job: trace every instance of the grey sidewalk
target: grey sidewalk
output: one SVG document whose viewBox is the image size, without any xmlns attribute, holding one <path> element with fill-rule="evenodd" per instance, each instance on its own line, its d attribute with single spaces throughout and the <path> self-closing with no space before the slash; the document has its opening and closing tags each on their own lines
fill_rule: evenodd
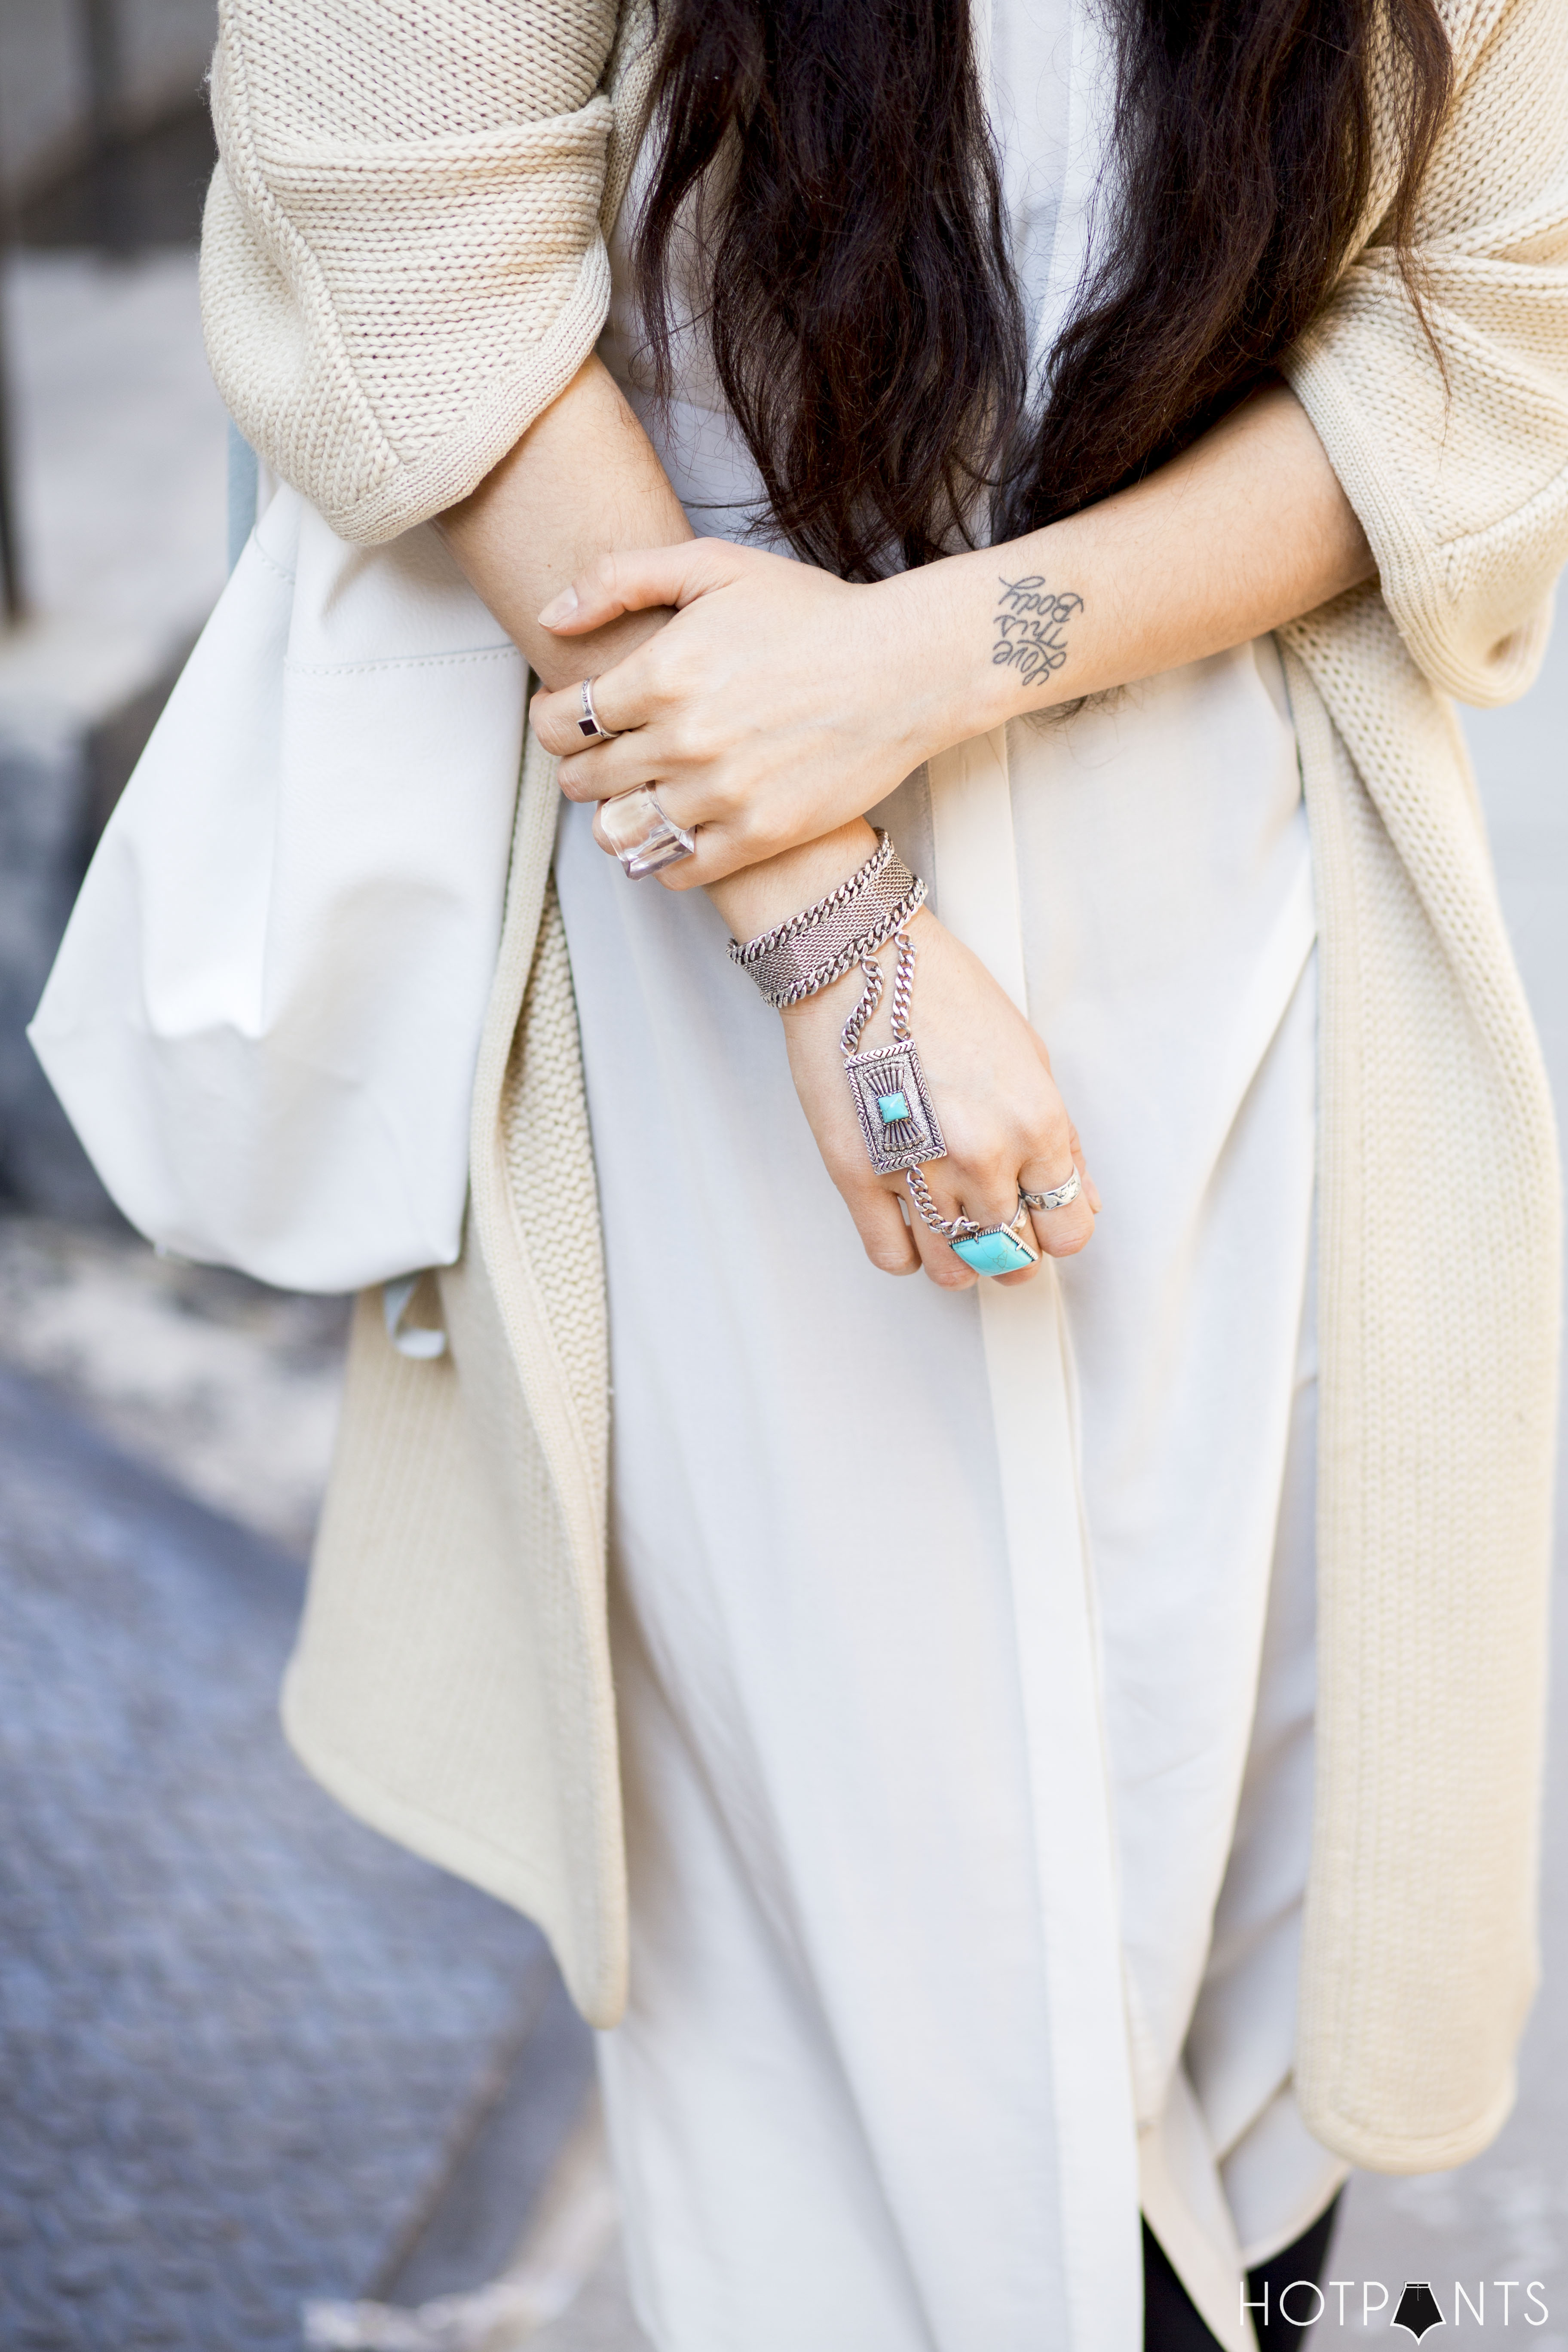
<svg viewBox="0 0 1568 2352">
<path fill-rule="evenodd" d="M 295 2352 L 302 2298 L 394 2287 L 421 2251 L 436 2287 L 469 2283 L 440 2264 L 499 2265 L 584 2096 L 591 2067 L 588 2032 L 569 2017 L 538 1933 L 506 1909 L 358 1827 L 311 1783 L 282 1746 L 275 1697 L 302 1589 L 296 1562 L 115 1451 L 43 1389 L 0 1371 L 0 1968 L 4 1980 L 4 2077 L 0 2091 L 0 2343 L 19 2352 Z M 450 2174 L 524 2065 L 527 2095 L 510 2122 L 506 2206 L 490 2213 L 472 2196 L 432 2250 L 428 2226 Z"/>
</svg>

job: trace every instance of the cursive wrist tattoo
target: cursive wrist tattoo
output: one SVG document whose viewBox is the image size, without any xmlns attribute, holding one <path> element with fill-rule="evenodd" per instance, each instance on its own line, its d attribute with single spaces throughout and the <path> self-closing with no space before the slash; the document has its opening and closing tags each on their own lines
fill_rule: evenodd
<svg viewBox="0 0 1568 2352">
<path fill-rule="evenodd" d="M 1046 586 L 1043 575 L 1032 575 L 1010 581 L 1003 577 L 994 625 L 996 634 L 992 655 L 993 666 L 1016 668 L 1026 688 L 1060 670 L 1068 657 L 1066 634 L 1069 622 L 1084 609 L 1082 597 L 1073 592 L 1056 592 Z"/>
</svg>

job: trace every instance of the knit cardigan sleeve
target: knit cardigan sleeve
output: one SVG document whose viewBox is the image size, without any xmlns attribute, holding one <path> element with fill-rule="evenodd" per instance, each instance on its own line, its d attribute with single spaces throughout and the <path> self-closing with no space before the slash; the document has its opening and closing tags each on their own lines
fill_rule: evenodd
<svg viewBox="0 0 1568 2352">
<path fill-rule="evenodd" d="M 595 344 L 609 304 L 609 270 L 599 221 L 615 113 L 601 87 L 617 29 L 616 0 L 422 0 L 417 8 L 388 7 L 380 0 L 221 0 L 211 94 L 220 156 L 203 225 L 202 299 L 207 350 L 219 391 L 243 433 L 279 476 L 300 489 L 343 538 L 382 541 L 466 496 L 570 380 Z"/>
<path fill-rule="evenodd" d="M 1545 646 L 1553 580 L 1568 555 L 1568 8 L 1563 0 L 1445 0 L 1455 51 L 1456 95 L 1422 194 L 1415 262 L 1430 341 L 1389 243 L 1374 234 L 1288 360 L 1284 372 L 1310 414 L 1373 545 L 1384 598 L 1415 660 L 1437 688 L 1479 706 L 1506 701 L 1531 683 Z"/>
</svg>

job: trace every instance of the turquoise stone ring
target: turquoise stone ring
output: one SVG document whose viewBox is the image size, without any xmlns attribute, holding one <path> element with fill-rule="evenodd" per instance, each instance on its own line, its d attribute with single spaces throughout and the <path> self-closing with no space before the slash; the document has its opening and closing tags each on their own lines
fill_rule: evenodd
<svg viewBox="0 0 1568 2352">
<path fill-rule="evenodd" d="M 956 1255 L 981 1276 L 997 1276 L 1019 1270 L 1036 1264 L 1036 1253 L 1027 1247 L 1010 1228 L 998 1225 L 964 1238 L 952 1239 L 951 1245 Z"/>
</svg>

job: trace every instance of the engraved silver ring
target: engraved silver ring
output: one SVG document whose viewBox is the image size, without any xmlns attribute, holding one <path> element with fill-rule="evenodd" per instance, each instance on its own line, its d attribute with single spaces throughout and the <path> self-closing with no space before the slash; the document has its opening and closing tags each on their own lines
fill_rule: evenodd
<svg viewBox="0 0 1568 2352">
<path fill-rule="evenodd" d="M 580 692 L 582 715 L 578 722 L 580 733 L 589 740 L 616 740 L 623 730 L 612 730 L 604 726 L 595 710 L 592 696 L 593 678 L 585 678 L 581 682 Z"/>
<path fill-rule="evenodd" d="M 1076 1167 L 1062 1184 L 1045 1192 L 1028 1192 L 1020 1188 L 1019 1198 L 1021 1205 L 1030 1210 L 1047 1212 L 1066 1205 L 1078 1197 L 1081 1190 L 1081 1181 Z"/>
</svg>

